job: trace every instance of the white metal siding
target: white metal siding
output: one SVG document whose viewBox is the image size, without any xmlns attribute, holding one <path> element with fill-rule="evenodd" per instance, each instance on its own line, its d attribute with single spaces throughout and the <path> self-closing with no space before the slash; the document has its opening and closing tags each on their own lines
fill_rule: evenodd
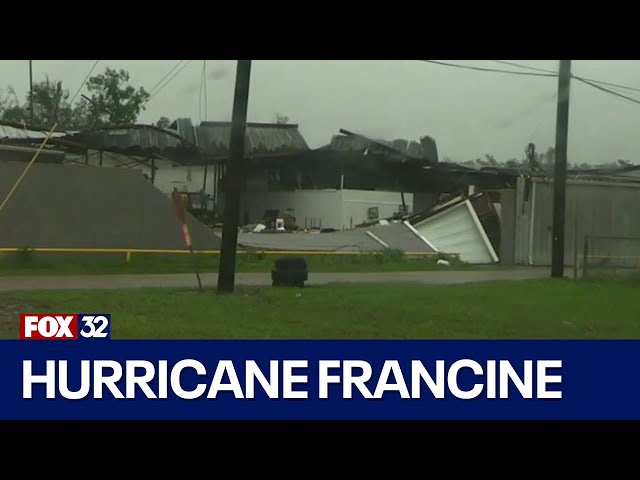
<svg viewBox="0 0 640 480">
<path fill-rule="evenodd" d="M 341 192 L 337 190 L 301 190 L 286 192 L 244 192 L 241 196 L 241 206 L 240 211 L 241 221 L 244 222 L 245 212 L 249 218 L 249 223 L 257 223 L 263 219 L 265 211 L 269 209 L 276 209 L 283 213 L 287 213 L 296 218 L 297 227 L 318 228 L 328 228 L 341 229 L 340 215 L 341 208 Z"/>
<path fill-rule="evenodd" d="M 468 201 L 465 201 L 415 225 L 416 230 L 422 235 L 441 252 L 453 254 L 459 254 L 462 261 L 473 264 L 490 264 L 496 261 L 495 253 L 486 239 L 482 234 L 483 231 L 474 218 L 473 210 Z"/>
<path fill-rule="evenodd" d="M 574 264 L 575 253 L 581 258 L 585 235 L 632 237 L 640 237 L 640 211 L 637 207 L 640 203 L 640 185 L 618 184 L 603 182 L 569 181 L 567 185 L 565 224 L 565 263 L 568 267 Z M 553 207 L 553 182 L 534 179 L 527 199 L 524 194 L 524 179 L 520 178 L 518 182 L 516 197 L 516 263 L 549 266 L 551 262 Z M 640 243 L 626 244 L 619 242 L 607 254 L 640 256 Z"/>
</svg>

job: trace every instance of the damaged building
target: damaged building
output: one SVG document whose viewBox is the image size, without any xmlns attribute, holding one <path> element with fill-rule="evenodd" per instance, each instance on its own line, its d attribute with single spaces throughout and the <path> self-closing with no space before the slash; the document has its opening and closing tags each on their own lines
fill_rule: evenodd
<svg viewBox="0 0 640 480">
<path fill-rule="evenodd" d="M 470 263 L 549 266 L 551 261 L 551 226 L 553 215 L 553 178 L 534 170 L 486 167 L 478 168 L 439 161 L 436 143 L 429 135 L 414 141 L 373 139 L 342 128 L 325 147 L 310 149 L 297 124 L 248 123 L 241 198 L 239 246 L 243 248 L 268 250 L 367 251 L 395 249 L 411 253 L 453 254 Z M 175 189 L 196 200 L 202 209 L 219 219 L 224 206 L 225 163 L 229 160 L 230 122 L 203 122 L 196 126 L 188 119 L 178 119 L 166 129 L 145 124 L 71 132 L 54 132 L 37 161 L 57 166 L 50 176 L 63 185 L 67 176 L 56 171 L 71 165 L 93 167 L 87 177 L 116 191 L 118 179 L 143 179 L 153 192 L 168 195 Z M 585 170 L 568 172 L 565 258 L 568 265 L 574 264 L 587 236 L 640 238 L 635 205 L 639 197 L 639 167 L 627 167 L 611 171 Z M 12 164 L 30 161 L 47 133 L 11 124 L 0 124 L 0 160 Z M 640 242 L 614 243 L 599 247 L 609 256 L 640 257 Z M 204 227 L 201 244 L 211 248 L 219 244 L 219 235 Z M 140 187 L 127 189 L 125 203 L 139 204 L 136 191 L 147 191 L 135 180 L 126 180 Z M 96 166 L 128 170 L 129 175 L 101 177 Z M 216 223 L 198 216 L 191 219 L 210 226 Z M 81 211 L 75 200 L 68 201 L 68 209 Z M 14 237 L 6 237 L 3 245 L 10 247 Z M 19 240 L 34 245 L 39 238 Z M 137 240 L 133 238 L 127 244 L 133 249 Z M 170 205 L 157 199 L 149 203 Z M 169 243 L 180 244 L 178 236 Z M 277 230 L 276 220 L 284 221 Z M 6 171 L 17 172 L 15 165 Z"/>
</svg>

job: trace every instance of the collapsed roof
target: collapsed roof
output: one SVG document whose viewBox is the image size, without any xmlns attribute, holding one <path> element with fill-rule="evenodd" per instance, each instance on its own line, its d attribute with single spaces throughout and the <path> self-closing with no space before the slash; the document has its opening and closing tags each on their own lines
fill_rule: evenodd
<svg viewBox="0 0 640 480">
<path fill-rule="evenodd" d="M 245 155 L 249 157 L 254 157 L 301 153 L 311 150 L 301 133 L 297 124 L 259 123 L 249 122 L 246 126 Z M 182 119 L 175 120 L 170 127 L 179 135 L 197 146 L 208 155 L 218 158 L 227 158 L 230 153 L 231 122 L 216 121 L 202 122 L 197 126 L 193 125 L 190 119 Z"/>
<path fill-rule="evenodd" d="M 367 137 L 341 128 L 340 134 L 333 137 L 329 147 L 334 150 L 339 151 L 362 151 L 367 153 L 388 156 L 396 159 L 403 163 L 408 162 L 427 165 L 435 165 L 439 162 L 436 143 L 434 139 L 428 136 L 421 137 L 420 143 L 413 141 L 409 141 L 402 139 L 397 139 L 392 141 L 376 140 Z"/>
<path fill-rule="evenodd" d="M 406 253 L 434 253 L 433 247 L 406 222 L 382 224 L 348 230 L 320 233 L 239 233 L 238 240 L 238 245 L 245 248 L 276 251 L 280 250 L 313 251 L 332 251 L 350 253 L 383 251 L 387 249 L 400 250 Z"/>
</svg>

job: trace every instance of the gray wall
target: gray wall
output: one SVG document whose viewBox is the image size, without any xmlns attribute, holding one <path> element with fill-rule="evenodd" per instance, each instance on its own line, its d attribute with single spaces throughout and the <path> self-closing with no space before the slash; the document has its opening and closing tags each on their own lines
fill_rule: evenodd
<svg viewBox="0 0 640 480">
<path fill-rule="evenodd" d="M 640 237 L 640 185 L 607 183 L 603 182 L 569 181 L 567 185 L 566 200 L 565 265 L 573 266 L 576 241 L 578 257 L 582 258 L 585 235 L 629 237 Z M 551 262 L 553 207 L 553 182 L 534 178 L 527 193 L 526 180 L 522 177 L 518 182 L 515 203 L 516 211 L 515 260 L 517 264 L 549 266 Z M 618 242 L 599 243 L 600 254 L 613 255 L 640 255 L 640 242 Z"/>
<path fill-rule="evenodd" d="M 501 264 L 509 266 L 515 263 L 516 206 L 516 190 L 503 190 L 500 192 L 501 224 L 501 232 L 500 251 L 498 254 Z"/>
</svg>

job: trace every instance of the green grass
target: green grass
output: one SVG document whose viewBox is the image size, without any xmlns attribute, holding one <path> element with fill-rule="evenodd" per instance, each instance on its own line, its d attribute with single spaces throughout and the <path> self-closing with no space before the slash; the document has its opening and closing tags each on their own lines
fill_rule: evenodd
<svg viewBox="0 0 640 480">
<path fill-rule="evenodd" d="M 0 293 L 0 338 L 17 338 L 18 314 L 22 312 L 63 312 L 92 311 L 112 314 L 112 334 L 114 339 L 151 338 L 178 339 L 304 339 L 352 339 L 361 338 L 384 339 L 445 339 L 478 338 L 501 339 L 640 338 L 640 317 L 637 312 L 638 285 L 622 283 L 576 282 L 565 280 L 542 280 L 538 281 L 484 283 L 450 286 L 409 285 L 329 285 L 301 289 L 255 288 L 238 288 L 233 295 L 218 296 L 212 291 L 202 294 L 189 290 L 151 290 Z"/>
<path fill-rule="evenodd" d="M 201 273 L 218 272 L 219 255 L 210 254 L 184 255 L 176 254 L 172 255 L 139 253 L 133 254 L 128 264 L 124 254 L 90 255 L 67 255 L 51 254 L 45 255 L 24 250 L 15 255 L 6 255 L 0 259 L 0 276 L 17 275 L 58 274 L 100 274 L 193 273 L 196 266 Z M 310 272 L 373 272 L 396 271 L 417 271 L 441 269 L 471 269 L 475 267 L 453 259 L 449 259 L 452 263 L 450 267 L 436 265 L 437 257 L 419 258 L 406 256 L 396 250 L 355 255 L 301 255 L 306 258 Z M 276 255 L 257 252 L 237 254 L 237 272 L 271 272 Z"/>
</svg>

